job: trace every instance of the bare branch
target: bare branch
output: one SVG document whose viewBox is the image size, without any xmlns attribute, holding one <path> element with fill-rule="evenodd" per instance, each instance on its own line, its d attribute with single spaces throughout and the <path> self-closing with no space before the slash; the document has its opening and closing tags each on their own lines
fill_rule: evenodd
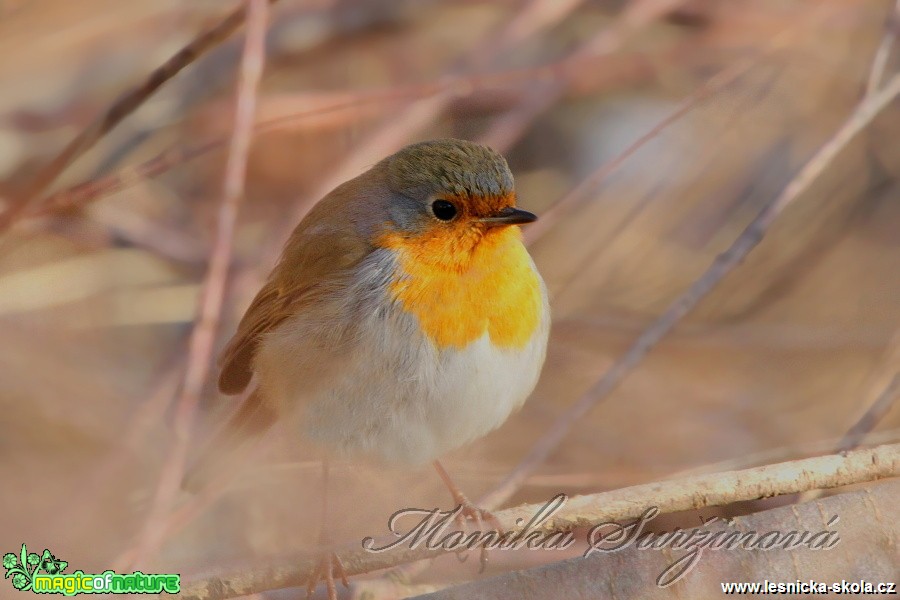
<svg viewBox="0 0 900 600">
<path fill-rule="evenodd" d="M 721 594 L 720 584 L 729 581 L 773 581 L 816 580 L 822 583 L 849 580 L 849 565 L 866 565 L 866 580 L 891 581 L 896 572 L 896 561 L 885 548 L 895 546 L 900 539 L 900 525 L 896 520 L 880 517 L 893 511 L 900 488 L 900 481 L 890 481 L 861 490 L 843 493 L 820 501 L 780 507 L 729 520 L 727 525 L 717 522 L 701 528 L 715 535 L 743 534 L 751 541 L 777 531 L 784 539 L 790 532 L 799 530 L 835 543 L 834 547 L 811 545 L 788 548 L 775 543 L 772 551 L 748 551 L 747 546 L 738 545 L 730 551 L 704 546 L 705 551 L 697 554 L 698 566 L 687 572 L 676 588 L 656 585 L 663 573 L 679 560 L 685 561 L 691 558 L 692 549 L 674 550 L 670 546 L 657 550 L 638 547 L 633 544 L 611 553 L 595 554 L 587 558 L 576 558 L 450 587 L 412 600 L 449 600 L 476 598 L 531 600 L 556 597 L 563 588 L 566 597 L 583 598 L 613 597 L 619 600 L 668 600 L 673 597 L 688 598 L 714 597 Z M 841 520 L 829 526 L 829 522 L 835 515 Z M 791 574 L 779 578 L 775 574 Z"/>
<path fill-rule="evenodd" d="M 862 440 L 883 418 L 893 405 L 900 391 L 900 373 L 895 373 L 889 383 L 875 399 L 864 414 L 848 431 L 839 445 L 840 451 L 847 451 L 860 445 Z"/>
<path fill-rule="evenodd" d="M 124 119 L 133 112 L 164 84 L 201 56 L 227 39 L 245 20 L 246 14 L 243 4 L 214 27 L 198 36 L 150 74 L 144 81 L 121 96 L 101 115 L 90 124 L 77 136 L 49 163 L 40 170 L 24 193 L 0 215 L 0 232 L 4 231 L 29 210 L 43 191 L 71 164 L 93 146 Z M 278 0 L 268 0 L 273 3 Z"/>
<path fill-rule="evenodd" d="M 175 412 L 175 443 L 163 467 L 149 516 L 139 540 L 137 552 L 131 555 L 131 562 L 139 561 L 155 550 L 163 539 L 164 523 L 170 511 L 184 473 L 188 446 L 197 406 L 207 377 L 223 300 L 228 269 L 231 261 L 232 243 L 239 207 L 243 197 L 247 162 L 256 107 L 257 92 L 264 62 L 266 28 L 268 17 L 268 0 L 248 0 L 248 21 L 235 114 L 235 124 L 226 168 L 223 195 L 212 252 L 203 287 L 198 317 L 190 339 L 184 383 Z"/>
<path fill-rule="evenodd" d="M 621 48 L 626 40 L 639 31 L 683 4 L 685 0 L 631 0 L 623 9 L 620 16 L 609 26 L 580 46 L 571 56 L 571 61 L 576 63 L 593 57 L 607 55 Z M 561 99 L 572 80 L 559 80 L 542 87 L 538 87 L 530 97 L 516 109 L 496 121 L 489 130 L 479 139 L 483 144 L 502 150 L 509 147 L 520 138 L 537 117 L 547 111 Z"/>
<path fill-rule="evenodd" d="M 524 482 L 559 446 L 574 426 L 578 423 L 600 402 L 606 398 L 643 359 L 645 355 L 721 281 L 740 264 L 761 241 L 772 224 L 785 209 L 806 191 L 839 154 L 841 150 L 873 120 L 900 92 L 900 75 L 896 75 L 881 91 L 860 103 L 841 128 L 812 156 L 775 199 L 764 208 L 726 251 L 718 256 L 710 267 L 654 321 L 596 383 L 554 423 L 523 460 L 496 488 L 480 501 L 480 505 L 491 509 L 506 502 Z"/>
<path fill-rule="evenodd" d="M 878 89 L 881 83 L 895 39 L 897 36 L 897 28 L 900 27 L 900 0 L 897 1 L 888 17 L 888 21 L 886 30 L 876 51 L 873 61 L 865 92 L 866 97 L 872 96 Z"/>
<path fill-rule="evenodd" d="M 435 83 L 398 86 L 336 94 L 327 103 L 259 123 L 254 129 L 257 134 L 293 127 L 330 114 L 345 112 L 354 114 L 372 105 L 420 100 L 439 95 L 454 97 L 467 96 L 482 90 L 490 92 L 495 89 L 513 86 L 523 91 L 537 79 L 548 81 L 573 77 L 588 68 L 601 74 L 596 86 L 610 85 L 645 74 L 648 69 L 645 61 L 636 55 L 618 59 L 616 66 L 593 57 L 575 62 L 570 58 L 544 65 L 485 74 L 469 74 L 451 77 Z M 74 206 L 82 206 L 129 187 L 145 179 L 157 176 L 173 168 L 218 149 L 227 143 L 227 138 L 224 136 L 210 139 L 190 147 L 173 147 L 140 164 L 124 168 L 110 175 L 82 182 L 52 194 L 39 201 L 29 215 L 39 216 Z"/>
<path fill-rule="evenodd" d="M 595 189 L 639 150 L 663 131 L 697 107 L 701 102 L 726 88 L 756 65 L 763 58 L 784 47 L 792 37 L 797 27 L 792 26 L 773 37 L 762 50 L 750 57 L 737 61 L 719 72 L 705 82 L 692 93 L 681 101 L 675 109 L 613 159 L 603 164 L 573 189 L 541 214 L 540 219 L 525 230 L 524 235 L 527 243 L 533 244 L 558 223 L 560 219 L 582 205 L 591 198 L 590 193 Z"/>
<path fill-rule="evenodd" d="M 570 498 L 563 507 L 537 529 L 544 532 L 561 531 L 613 521 L 620 522 L 638 518 L 648 507 L 657 507 L 663 514 L 801 492 L 812 489 L 840 487 L 900 475 L 900 443 L 864 450 L 787 462 L 744 470 L 709 474 L 630 487 L 612 491 Z M 193 600 L 221 600 L 263 591 L 303 585 L 317 566 L 317 556 L 305 555 L 286 562 L 186 583 L 182 590 L 182 598 Z M 344 549 L 338 553 L 348 575 L 356 575 L 436 556 L 448 552 L 439 548 L 429 548 L 423 545 L 414 549 L 399 547 L 379 553 L 372 553 L 358 547 Z M 526 523 L 545 505 L 532 503 L 494 513 L 505 531 L 520 531 L 522 523 Z"/>
</svg>

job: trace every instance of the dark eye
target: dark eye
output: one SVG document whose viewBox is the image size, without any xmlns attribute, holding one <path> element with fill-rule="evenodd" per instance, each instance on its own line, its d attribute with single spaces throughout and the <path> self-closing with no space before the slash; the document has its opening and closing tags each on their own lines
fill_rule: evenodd
<svg viewBox="0 0 900 600">
<path fill-rule="evenodd" d="M 457 215 L 457 209 L 451 202 L 444 200 L 435 200 L 431 206 L 434 216 L 440 220 L 445 221 L 450 221 Z"/>
</svg>

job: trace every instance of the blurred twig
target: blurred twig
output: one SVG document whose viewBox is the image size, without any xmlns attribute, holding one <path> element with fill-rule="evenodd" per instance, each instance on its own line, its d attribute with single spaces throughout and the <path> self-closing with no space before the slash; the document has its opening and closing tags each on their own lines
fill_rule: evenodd
<svg viewBox="0 0 900 600">
<path fill-rule="evenodd" d="M 353 147 L 352 151 L 342 158 L 339 164 L 320 180 L 312 192 L 298 202 L 292 218 L 285 221 L 285 229 L 272 237 L 275 243 L 271 245 L 263 260 L 263 264 L 271 264 L 276 260 L 289 233 L 317 201 L 343 182 L 359 174 L 363 169 L 381 158 L 387 153 L 394 152 L 414 137 L 416 133 L 436 120 L 457 96 L 451 87 L 430 97 L 414 102 L 381 125 Z M 489 64 L 504 51 L 508 51 L 535 33 L 560 21 L 579 5 L 581 0 L 529 0 L 525 7 L 497 32 L 491 32 L 450 69 L 449 77 L 459 77 L 464 70 L 478 70 Z M 571 77 L 572 73 L 563 73 L 562 80 Z M 571 61 L 567 61 L 562 68 L 571 67 Z"/>
<path fill-rule="evenodd" d="M 286 128 L 316 117 L 338 112 L 359 109 L 370 104 L 406 101 L 442 94 L 458 97 L 494 87 L 517 86 L 524 89 L 537 79 L 545 81 L 571 77 L 580 70 L 598 67 L 596 57 L 575 63 L 568 59 L 540 66 L 483 74 L 473 74 L 446 78 L 436 83 L 399 86 L 337 94 L 331 103 L 259 123 L 255 128 L 256 135 Z M 83 182 L 49 195 L 34 208 L 34 215 L 43 215 L 74 206 L 82 206 L 131 186 L 147 178 L 157 176 L 173 168 L 224 146 L 228 140 L 227 136 L 220 136 L 190 147 L 171 147 L 144 163 L 123 169 L 110 175 Z M 609 81 L 617 81 L 626 73 L 645 70 L 643 60 L 633 59 L 622 73 L 608 68 L 602 71 Z"/>
<path fill-rule="evenodd" d="M 193 522 L 216 502 L 233 481 L 228 472 L 214 479 L 187 502 L 174 509 L 160 525 L 160 537 L 164 539 L 176 534 Z M 273 438 L 269 436 L 264 439 L 255 447 L 249 450 L 246 456 L 242 457 L 244 461 L 251 461 L 254 457 L 267 449 L 271 443 Z M 135 547 L 128 550 L 121 555 L 118 560 L 118 564 L 133 564 L 138 557 L 139 548 Z M 321 463 L 316 462 L 315 467 L 319 468 Z"/>
<path fill-rule="evenodd" d="M 639 150 L 671 125 L 676 123 L 708 97 L 723 90 L 755 66 L 764 58 L 783 48 L 793 38 L 801 24 L 793 24 L 773 37 L 763 48 L 752 56 L 740 60 L 727 67 L 708 80 L 699 88 L 680 102 L 676 109 L 613 159 L 603 164 L 572 190 L 542 213 L 540 219 L 525 230 L 524 237 L 527 244 L 534 244 L 564 217 L 593 198 L 592 192 Z M 657 197 L 648 193 L 640 200 L 634 203 L 616 226 L 611 229 L 612 235 L 596 239 L 592 244 L 593 248 L 607 248 L 619 238 Z M 597 252 L 587 252 L 581 260 L 573 261 L 568 270 L 570 274 L 550 292 L 551 302 L 558 301 L 597 257 Z M 816 22 L 824 13 L 816 13 L 813 17 L 802 24 L 807 28 Z M 729 123 L 737 118 L 743 111 L 739 108 L 733 108 Z M 709 155 L 720 151 L 713 146 L 704 151 L 704 155 Z"/>
<path fill-rule="evenodd" d="M 40 194 L 72 163 L 94 145 L 125 118 L 133 112 L 164 84 L 201 56 L 228 38 L 245 20 L 246 12 L 243 4 L 217 25 L 197 37 L 149 75 L 144 81 L 118 98 L 108 109 L 85 128 L 49 163 L 42 168 L 19 198 L 12 202 L 0 216 L 0 232 L 4 231 L 33 207 Z M 273 3 L 278 0 L 267 0 Z"/>
<path fill-rule="evenodd" d="M 865 565 L 866 577 L 871 580 L 891 580 L 896 578 L 896 559 L 889 558 L 900 537 L 900 523 L 883 515 L 894 513 L 900 482 L 895 480 L 867 486 L 860 490 L 842 490 L 840 494 L 822 501 L 778 507 L 735 518 L 710 520 L 697 529 L 676 529 L 674 534 L 647 531 L 641 523 L 613 541 L 620 531 L 608 526 L 596 531 L 606 534 L 604 541 L 593 548 L 603 548 L 603 554 L 571 558 L 455 585 L 425 595 L 403 596 L 407 600 L 456 600 L 470 598 L 541 600 L 548 598 L 614 598 L 618 600 L 670 600 L 674 598 L 709 598 L 715 580 L 761 581 L 782 573 L 789 580 L 796 576 L 821 581 L 835 581 L 845 577 L 851 565 Z M 769 544 L 769 551 L 760 551 L 764 544 L 729 544 L 726 540 L 772 540 L 774 533 L 782 543 Z M 680 534 L 689 536 L 698 533 L 696 547 L 671 542 Z M 826 543 L 793 546 L 789 543 L 802 530 L 800 536 Z M 815 597 L 815 593 L 802 595 L 807 598 Z"/>
<path fill-rule="evenodd" d="M 524 233 L 524 238 L 528 244 L 533 244 L 555 225 L 563 217 L 577 207 L 582 205 L 591 198 L 590 194 L 595 188 L 646 144 L 693 109 L 704 99 L 722 90 L 755 65 L 761 56 L 758 55 L 733 64 L 717 74 L 679 103 L 676 109 L 655 125 L 646 133 L 641 136 L 616 157 L 604 164 L 563 197 L 542 213 L 540 219 L 528 227 Z M 766 53 L 775 48 L 770 47 Z"/>
<path fill-rule="evenodd" d="M 560 219 L 588 201 L 591 197 L 590 193 L 611 174 L 615 171 L 648 142 L 692 110 L 705 99 L 727 87 L 758 63 L 763 58 L 784 47 L 792 39 L 797 26 L 791 26 L 772 38 L 758 53 L 734 63 L 716 74 L 683 100 L 679 104 L 672 112 L 613 159 L 602 165 L 566 195 L 541 214 L 541 218 L 525 230 L 524 236 L 527 243 L 534 243 L 555 225 Z M 625 227 L 621 226 L 617 228 L 620 232 Z M 605 47 L 611 42 L 606 41 Z M 662 12 L 662 7 L 656 7 Z"/>
<path fill-rule="evenodd" d="M 547 532 L 560 531 L 612 521 L 621 522 L 640 517 L 648 507 L 656 507 L 664 514 L 800 492 L 811 489 L 840 487 L 900 475 L 900 443 L 847 453 L 817 457 L 743 470 L 697 476 L 677 480 L 640 485 L 612 491 L 569 498 L 565 505 L 549 519 L 533 530 Z M 317 563 L 316 556 L 301 556 L 283 564 L 276 564 L 184 584 L 182 598 L 193 600 L 220 600 L 268 590 L 302 585 L 313 571 Z M 339 555 L 348 575 L 355 575 L 449 552 L 439 547 L 431 548 L 421 542 L 415 550 L 402 545 L 380 553 L 372 553 L 357 546 L 340 551 Z M 505 531 L 518 531 L 545 505 L 532 503 L 494 513 Z M 396 537 L 375 541 L 375 547 L 397 541 Z"/>
<path fill-rule="evenodd" d="M 517 467 L 491 492 L 480 501 L 481 506 L 492 508 L 503 504 L 518 490 L 525 481 L 559 446 L 574 426 L 578 423 L 601 401 L 606 398 L 643 359 L 646 354 L 723 279 L 742 262 L 752 249 L 756 247 L 779 215 L 809 188 L 849 142 L 900 93 L 900 74 L 892 78 L 883 89 L 862 101 L 843 125 L 807 162 L 773 201 L 767 205 L 725 252 L 718 256 L 711 266 L 646 329 L 631 346 L 581 398 L 560 416 Z"/>
<path fill-rule="evenodd" d="M 900 0 L 898 0 L 889 15 L 886 30 L 876 51 L 871 68 L 865 92 L 866 97 L 873 95 L 878 89 L 882 81 L 889 57 L 900 27 Z"/>
<path fill-rule="evenodd" d="M 888 412 L 900 392 L 900 332 L 894 334 L 868 383 L 869 395 L 874 397 L 869 407 L 856 423 L 849 429 L 838 446 L 838 451 L 849 451 L 859 446 L 865 436 L 872 431 Z"/>
<path fill-rule="evenodd" d="M 576 63 L 592 57 L 607 55 L 619 49 L 630 36 L 668 13 L 686 1 L 684 0 L 630 0 L 618 18 L 609 26 L 583 44 L 568 59 Z M 515 140 L 519 139 L 539 115 L 547 111 L 564 96 L 566 90 L 572 79 L 549 81 L 545 86 L 537 87 L 534 93 L 515 109 L 493 123 L 491 127 L 481 138 L 482 142 L 501 151 L 511 146 Z M 580 76 L 586 76 L 583 71 Z"/>
<path fill-rule="evenodd" d="M 867 434 L 871 432 L 889 411 L 900 392 L 900 373 L 895 373 L 887 386 L 883 388 L 860 419 L 849 429 L 838 445 L 838 452 L 846 453 L 858 447 Z M 809 490 L 797 495 L 795 502 L 806 502 L 823 496 L 823 490 Z"/>
<path fill-rule="evenodd" d="M 247 160 L 252 134 L 258 86 L 264 64 L 266 32 L 269 0 L 248 0 L 247 13 L 248 25 L 241 66 L 241 76 L 236 103 L 234 129 L 226 168 L 223 195 L 211 257 L 201 296 L 199 314 L 190 339 L 184 382 L 176 409 L 175 420 L 175 443 L 162 470 L 151 510 L 138 544 L 138 550 L 133 560 L 138 561 L 154 550 L 163 539 L 164 525 L 183 476 L 189 441 L 197 405 L 205 383 L 213 351 L 216 330 L 220 316 L 228 269 L 231 261 L 233 235 L 240 203 L 243 197 Z"/>
<path fill-rule="evenodd" d="M 889 383 L 875 399 L 865 413 L 848 431 L 839 445 L 840 451 L 848 451 L 860 445 L 863 438 L 872 431 L 888 412 L 896 399 L 900 390 L 900 373 L 895 373 Z"/>
</svg>

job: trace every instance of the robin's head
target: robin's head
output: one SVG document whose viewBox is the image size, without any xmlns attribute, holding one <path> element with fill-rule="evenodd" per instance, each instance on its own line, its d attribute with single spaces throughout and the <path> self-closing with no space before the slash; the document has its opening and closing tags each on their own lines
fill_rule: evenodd
<svg viewBox="0 0 900 600">
<path fill-rule="evenodd" d="M 385 160 L 388 186 L 391 192 L 389 245 L 401 244 L 418 248 L 421 252 L 439 255 L 431 257 L 454 262 L 456 257 L 463 259 L 484 239 L 516 225 L 532 222 L 538 217 L 515 207 L 516 198 L 513 177 L 504 158 L 492 149 L 467 141 L 452 139 L 442 139 L 410 145 Z M 506 234 L 519 235 L 508 230 Z"/>
</svg>

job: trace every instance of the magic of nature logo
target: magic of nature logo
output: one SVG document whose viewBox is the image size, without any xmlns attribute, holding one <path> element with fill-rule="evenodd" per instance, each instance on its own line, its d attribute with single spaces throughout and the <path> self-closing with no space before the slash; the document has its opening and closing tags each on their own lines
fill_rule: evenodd
<svg viewBox="0 0 900 600">
<path fill-rule="evenodd" d="M 16 590 L 44 594 L 61 594 L 67 596 L 82 594 L 145 594 L 178 593 L 181 588 L 180 574 L 145 574 L 139 571 L 128 574 L 120 574 L 108 569 L 100 574 L 91 574 L 78 570 L 70 574 L 65 573 L 69 562 L 58 559 L 47 548 L 40 554 L 29 552 L 24 542 L 19 553 L 8 552 L 2 556 L 2 566 L 6 571 L 5 576 Z"/>
</svg>

